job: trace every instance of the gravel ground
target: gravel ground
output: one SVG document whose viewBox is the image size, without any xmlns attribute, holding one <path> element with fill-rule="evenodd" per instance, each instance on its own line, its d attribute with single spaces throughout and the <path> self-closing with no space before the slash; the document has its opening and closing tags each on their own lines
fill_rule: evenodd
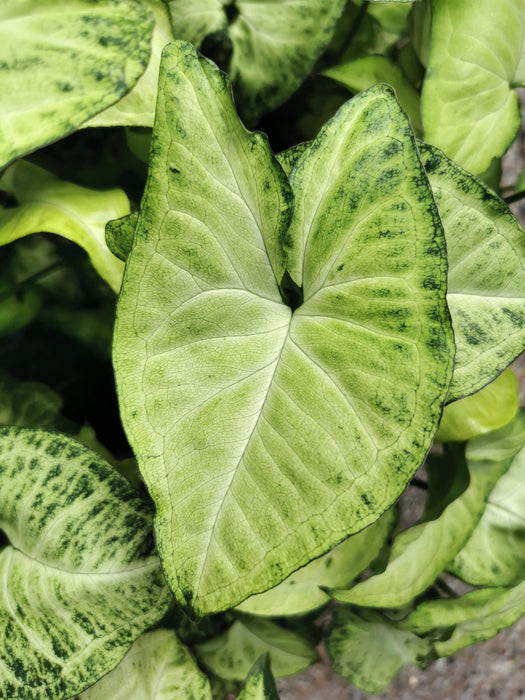
<svg viewBox="0 0 525 700">
<path fill-rule="evenodd" d="M 301 673 L 288 679 L 281 679 L 276 683 L 282 700 L 453 700 L 487 700 L 493 698 L 500 700 L 514 700 L 525 695 L 525 616 L 511 628 L 500 633 L 489 641 L 462 650 L 451 657 L 434 661 L 424 672 L 416 667 L 404 667 L 395 678 L 388 690 L 375 694 L 361 692 L 333 673 L 324 650 L 320 649 L 322 661 Z M 502 184 L 511 186 L 525 168 L 525 122 L 518 138 L 504 158 Z M 525 354 L 512 365 L 520 381 L 520 403 L 525 406 Z M 525 228 L 525 199 L 510 206 Z M 518 90 L 522 104 L 522 113 L 525 114 L 525 89 Z"/>
</svg>

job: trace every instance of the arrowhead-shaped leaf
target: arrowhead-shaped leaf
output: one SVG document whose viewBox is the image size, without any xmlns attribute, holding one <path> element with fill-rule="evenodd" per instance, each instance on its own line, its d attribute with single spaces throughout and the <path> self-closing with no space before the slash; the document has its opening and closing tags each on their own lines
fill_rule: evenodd
<svg viewBox="0 0 525 700">
<path fill-rule="evenodd" d="M 117 292 L 120 288 L 124 266 L 120 260 L 109 250 L 105 240 L 105 226 L 108 221 L 129 214 L 129 202 L 125 193 L 118 189 L 106 191 L 93 190 L 60 180 L 42 168 L 25 161 L 18 161 L 9 168 L 0 179 L 0 189 L 7 192 L 17 200 L 18 206 L 0 209 L 0 245 L 5 245 L 24 236 L 44 231 L 66 237 L 84 248 L 100 276 Z"/>
<path fill-rule="evenodd" d="M 0 572 L 3 584 L 0 600 L 0 638 L 2 665 L 0 672 L 0 693 L 1 697 L 39 700 L 44 697 L 70 697 L 82 691 L 114 667 L 139 635 L 163 616 L 171 600 L 153 546 L 151 507 L 106 461 L 70 438 L 36 429 L 0 428 L 0 526 L 11 543 L 0 552 Z"/>
<path fill-rule="evenodd" d="M 133 645 L 117 667 L 79 696 L 79 700 L 212 700 L 211 689 L 207 678 L 198 668 L 188 649 L 178 640 L 176 634 L 172 630 L 160 629 L 142 635 Z"/>
<path fill-rule="evenodd" d="M 115 102 L 130 90 L 144 71 L 149 59 L 153 17 L 144 3 L 137 0 L 40 0 L 36 3 L 25 0 L 3 0 L 0 7 L 0 168 L 21 156 L 71 133 L 89 118 Z"/>
<path fill-rule="evenodd" d="M 422 106 L 425 140 L 444 150 L 446 154 L 471 172 L 481 173 L 488 169 L 493 158 L 503 155 L 512 142 L 520 125 L 520 112 L 517 94 L 513 88 L 525 84 L 524 40 L 525 6 L 523 0 L 506 0 L 499 2 L 492 0 L 432 0 L 432 35 L 428 67 L 422 94 Z"/>
<path fill-rule="evenodd" d="M 118 307 L 114 359 L 123 419 L 156 508 L 157 540 L 167 577 L 180 602 L 202 613 L 232 607 L 251 594 L 266 590 L 341 540 L 374 522 L 395 500 L 424 458 L 438 421 L 451 370 L 451 335 L 445 303 L 446 262 L 441 227 L 407 119 L 388 88 L 377 88 L 346 103 L 290 173 L 297 203 L 290 231 L 291 195 L 286 178 L 261 135 L 247 132 L 236 117 L 225 76 L 187 44 L 175 43 L 165 51 L 149 178 Z M 290 273 L 303 279 L 304 302 L 295 312 L 281 301 L 278 284 L 283 278 L 287 255 Z"/>
<path fill-rule="evenodd" d="M 424 144 L 419 144 L 421 157 L 431 185 L 445 230 L 449 268 L 447 300 L 452 318 L 456 345 L 453 380 L 450 388 L 449 401 L 471 394 L 490 382 L 512 362 L 525 348 L 525 232 L 504 202 L 476 178 L 451 161 L 440 150 Z"/>
<path fill-rule="evenodd" d="M 275 4 L 257 0 L 236 0 L 234 7 L 225 8 L 228 3 L 223 0 L 201 0 L 189 3 L 185 0 L 171 0 L 167 3 L 171 9 L 174 38 L 187 40 L 204 49 L 203 40 L 209 36 L 208 42 L 214 37 L 226 44 L 232 54 L 228 65 L 220 65 L 230 73 L 235 90 L 236 100 L 242 115 L 250 122 L 256 121 L 260 114 L 276 108 L 294 92 L 311 71 L 316 61 L 331 38 L 344 5 L 344 0 L 280 0 L 277 11 Z"/>
</svg>

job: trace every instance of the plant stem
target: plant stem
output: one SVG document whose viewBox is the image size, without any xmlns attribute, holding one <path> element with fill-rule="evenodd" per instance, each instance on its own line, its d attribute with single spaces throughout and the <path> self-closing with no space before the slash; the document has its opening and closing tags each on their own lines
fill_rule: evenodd
<svg viewBox="0 0 525 700">
<path fill-rule="evenodd" d="M 509 196 L 503 198 L 503 202 L 504 201 L 508 204 L 514 203 L 521 200 L 525 198 L 525 190 L 522 190 Z"/>
</svg>

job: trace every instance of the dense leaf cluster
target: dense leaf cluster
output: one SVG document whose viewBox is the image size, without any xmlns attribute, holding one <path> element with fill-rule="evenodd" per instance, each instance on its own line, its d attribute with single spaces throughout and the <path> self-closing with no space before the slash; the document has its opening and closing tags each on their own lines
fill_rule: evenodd
<svg viewBox="0 0 525 700">
<path fill-rule="evenodd" d="M 336 671 L 365 691 L 383 690 L 403 664 L 425 665 L 512 625 L 525 611 L 525 422 L 510 364 L 525 348 L 525 234 L 500 195 L 501 157 L 515 137 L 521 119 L 515 87 L 524 85 L 525 1 L 417 0 L 234 0 L 4 0 L 0 10 L 0 326 L 3 348 L 0 382 L 0 557 L 0 696 L 8 698 L 223 698 L 232 691 L 244 700 L 279 697 L 274 678 L 297 673 L 318 660 L 316 644 L 324 642 Z M 424 513 L 407 523 L 402 494 L 418 485 L 427 489 Z"/>
</svg>

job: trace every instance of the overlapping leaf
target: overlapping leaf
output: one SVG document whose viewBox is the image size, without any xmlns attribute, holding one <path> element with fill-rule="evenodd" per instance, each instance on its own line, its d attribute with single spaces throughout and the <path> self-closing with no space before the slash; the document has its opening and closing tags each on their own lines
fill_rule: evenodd
<svg viewBox="0 0 525 700">
<path fill-rule="evenodd" d="M 202 612 L 223 609 L 275 584 L 349 535 L 372 523 L 397 497 L 422 460 L 435 429 L 449 377 L 451 361 L 450 331 L 444 302 L 445 256 L 440 225 L 406 119 L 389 90 L 380 87 L 349 102 L 296 164 L 290 176 L 296 199 L 295 216 L 287 233 L 291 197 L 285 177 L 260 135 L 247 133 L 235 115 L 224 77 L 188 45 L 176 43 L 165 53 L 150 175 L 119 302 L 114 357 L 123 418 L 157 511 L 156 522 L 159 549 L 169 581 L 180 601 Z M 279 286 L 288 254 L 289 275 L 304 289 L 304 303 L 294 312 L 280 300 Z"/>
<path fill-rule="evenodd" d="M 170 18 L 166 6 L 162 0 L 142 0 L 154 16 L 155 22 L 151 43 L 151 51 L 147 68 L 131 91 L 120 100 L 96 115 L 82 125 L 86 127 L 111 126 L 132 126 L 153 127 L 154 117 L 157 94 L 159 69 L 162 50 L 166 44 L 173 40 Z"/>
<path fill-rule="evenodd" d="M 422 106 L 425 140 L 443 149 L 447 155 L 471 172 L 481 173 L 488 169 L 493 158 L 501 156 L 511 144 L 520 125 L 520 113 L 517 95 L 513 88 L 525 84 L 524 40 L 525 14 L 525 0 L 500 0 L 496 3 L 491 0 L 432 0 L 432 34 L 429 62 L 422 95 Z"/>
<path fill-rule="evenodd" d="M 283 616 L 303 614 L 329 602 L 330 598 L 321 588 L 347 587 L 378 555 L 386 540 L 394 524 L 396 513 L 394 508 L 386 512 L 378 521 L 359 533 L 350 537 L 323 556 L 295 572 L 277 586 L 263 593 L 250 597 L 239 606 L 240 610 L 251 614 L 271 616 Z"/>
<path fill-rule="evenodd" d="M 153 18 L 145 3 L 135 0 L 40 0 L 36 3 L 29 0 L 3 0 L 0 9 L 0 169 L 21 156 L 67 135 L 88 119 L 115 102 L 131 89 L 144 71 L 149 60 Z"/>
<path fill-rule="evenodd" d="M 214 42 L 218 45 L 224 45 L 223 52 L 232 56 L 223 67 L 229 71 L 235 89 L 236 101 L 243 116 L 252 123 L 261 113 L 274 109 L 293 93 L 310 72 L 320 54 L 331 38 L 337 20 L 343 9 L 344 0 L 280 0 L 276 3 L 259 0 L 236 0 L 235 4 L 222 0 L 200 0 L 190 3 L 185 0 L 170 0 L 168 4 L 171 10 L 173 31 L 175 38 L 189 41 L 200 47 L 208 37 L 208 50 Z"/>
<path fill-rule="evenodd" d="M 499 632 L 515 623 L 525 612 L 525 581 L 513 588 L 494 588 L 477 590 L 455 599 L 431 601 L 423 603 L 399 625 L 405 629 L 415 631 L 421 634 L 431 632 L 435 635 L 441 632 L 443 639 L 432 644 L 438 656 L 448 656 L 462 648 L 491 638 Z"/>
<path fill-rule="evenodd" d="M 243 680 L 257 659 L 262 655 L 267 653 L 271 659 L 272 669 L 276 677 L 287 676 L 304 669 L 316 661 L 318 657 L 313 645 L 297 633 L 267 620 L 246 617 L 237 621 L 223 634 L 195 647 L 198 659 L 215 674 L 226 680 Z"/>
<path fill-rule="evenodd" d="M 16 199 L 18 206 L 0 209 L 0 245 L 4 245 L 29 234 L 45 231 L 66 237 L 84 248 L 101 277 L 117 292 L 120 288 L 124 265 L 108 248 L 105 241 L 105 225 L 109 220 L 116 219 L 129 213 L 129 202 L 125 193 L 118 189 L 102 191 L 85 188 L 60 180 L 45 170 L 28 162 L 18 161 L 6 171 L 0 181 L 0 188 Z"/>
<path fill-rule="evenodd" d="M 205 675 L 198 668 L 188 649 L 179 641 L 173 631 L 164 628 L 142 635 L 134 644 L 116 668 L 79 696 L 78 700 L 211 700 L 212 696 L 209 683 Z"/>
<path fill-rule="evenodd" d="M 420 152 L 439 210 L 445 231 L 449 266 L 447 299 L 452 319 L 456 345 L 454 373 L 449 395 L 449 401 L 468 395 L 480 389 L 506 368 L 525 348 L 525 232 L 505 204 L 477 179 L 452 162 L 437 149 L 421 144 Z"/>
<path fill-rule="evenodd" d="M 397 629 L 394 625 L 378 614 L 367 613 L 365 618 L 345 608 L 338 608 L 334 616 L 327 643 L 329 654 L 336 672 L 348 679 L 356 686 L 368 692 L 378 692 L 386 688 L 403 665 L 424 665 L 431 652 L 431 644 L 408 630 Z"/>
<path fill-rule="evenodd" d="M 269 653 L 266 653 L 255 662 L 246 679 L 242 689 L 237 700 L 279 700 L 279 697 L 271 669 Z"/>
<path fill-rule="evenodd" d="M 100 457 L 70 438 L 36 429 L 0 428 L 0 526 L 11 543 L 0 552 L 0 572 L 3 582 L 0 603 L 1 656 L 0 695 L 7 698 L 40 699 L 51 697 L 70 697 L 88 687 L 117 664 L 137 637 L 163 616 L 171 600 L 153 546 L 150 505 Z"/>
<path fill-rule="evenodd" d="M 468 541 L 449 566 L 449 570 L 471 584 L 482 586 L 507 586 L 517 584 L 525 578 L 525 447 L 525 415 L 522 411 L 511 426 L 492 434 L 493 448 L 508 439 L 509 434 L 516 436 L 522 433 L 521 447 L 513 459 L 509 469 L 499 480 L 490 494 L 483 516 Z M 476 439 L 470 443 L 470 454 L 475 454 L 476 444 Z"/>
</svg>

